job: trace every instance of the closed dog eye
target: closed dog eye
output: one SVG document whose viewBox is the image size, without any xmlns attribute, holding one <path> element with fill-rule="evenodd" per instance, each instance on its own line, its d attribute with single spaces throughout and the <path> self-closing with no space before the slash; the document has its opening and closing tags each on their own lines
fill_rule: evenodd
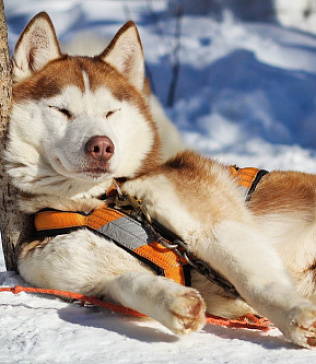
<svg viewBox="0 0 316 364">
<path fill-rule="evenodd" d="M 117 110 L 112 110 L 108 111 L 105 115 L 106 118 L 108 118 L 118 111 L 122 110 L 120 109 L 115 109 Z"/>
<path fill-rule="evenodd" d="M 64 108 L 60 108 L 56 106 L 49 106 L 49 107 L 54 109 L 58 111 L 62 114 L 66 116 L 68 118 L 66 119 L 70 119 L 74 116 L 72 114 L 68 109 Z"/>
</svg>

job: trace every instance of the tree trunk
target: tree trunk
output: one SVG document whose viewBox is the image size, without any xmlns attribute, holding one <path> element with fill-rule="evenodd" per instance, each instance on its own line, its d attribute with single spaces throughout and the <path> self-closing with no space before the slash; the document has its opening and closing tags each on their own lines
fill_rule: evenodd
<svg viewBox="0 0 316 364">
<path fill-rule="evenodd" d="M 17 207 L 16 198 L 17 192 L 10 183 L 10 179 L 5 172 L 3 160 L 3 152 L 7 134 L 12 92 L 12 69 L 8 45 L 6 20 L 5 19 L 3 0 L 0 0 L 0 208 L 0 223 L 2 243 L 6 266 L 8 270 L 16 270 L 15 247 L 22 235 L 23 228 L 25 225 L 26 217 L 21 214 Z"/>
</svg>

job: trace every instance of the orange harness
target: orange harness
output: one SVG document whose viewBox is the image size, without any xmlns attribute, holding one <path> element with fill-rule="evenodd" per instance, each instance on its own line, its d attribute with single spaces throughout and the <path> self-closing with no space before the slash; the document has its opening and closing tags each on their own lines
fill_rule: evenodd
<svg viewBox="0 0 316 364">
<path fill-rule="evenodd" d="M 180 284 L 190 285 L 190 280 L 189 267 L 186 261 L 180 257 L 172 250 L 159 243 L 151 231 L 138 221 L 126 214 L 110 207 L 106 204 L 103 206 L 94 210 L 88 214 L 84 214 L 80 212 L 71 212 L 52 210 L 43 210 L 36 213 L 34 223 L 38 235 L 45 236 L 54 236 L 63 234 L 67 234 L 72 231 L 83 228 L 87 228 L 113 241 L 119 246 L 136 256 L 141 260 L 145 262 L 159 274 L 171 279 Z M 171 244 L 166 238 L 167 244 Z"/>
<path fill-rule="evenodd" d="M 175 251 L 165 246 L 157 241 L 157 237 L 146 226 L 127 214 L 116 209 L 110 207 L 105 203 L 102 207 L 98 208 L 87 214 L 80 212 L 76 212 L 60 211 L 48 209 L 42 210 L 36 213 L 34 223 L 38 235 L 45 236 L 55 236 L 63 234 L 67 234 L 78 229 L 86 228 L 111 240 L 119 246 L 131 253 L 147 264 L 159 274 L 171 279 L 180 284 L 190 285 L 190 278 L 189 265 L 186 260 L 178 256 Z M 262 176 L 266 174 L 266 171 L 253 168 L 246 168 L 230 167 L 231 173 L 236 179 L 237 183 L 245 189 L 247 202 L 251 196 Z M 168 244 L 173 244 L 165 238 L 164 241 Z"/>
</svg>

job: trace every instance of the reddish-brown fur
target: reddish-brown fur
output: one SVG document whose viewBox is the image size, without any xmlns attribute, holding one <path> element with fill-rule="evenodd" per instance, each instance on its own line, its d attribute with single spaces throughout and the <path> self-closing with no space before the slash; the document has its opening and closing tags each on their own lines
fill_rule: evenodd
<svg viewBox="0 0 316 364">
<path fill-rule="evenodd" d="M 304 212 L 304 215 L 307 221 L 313 222 L 315 218 L 316 188 L 316 175 L 312 175 L 299 172 L 289 172 L 273 171 L 262 178 L 251 198 L 249 205 L 249 207 L 256 215 L 260 215 L 268 213 L 293 212 Z"/>
</svg>

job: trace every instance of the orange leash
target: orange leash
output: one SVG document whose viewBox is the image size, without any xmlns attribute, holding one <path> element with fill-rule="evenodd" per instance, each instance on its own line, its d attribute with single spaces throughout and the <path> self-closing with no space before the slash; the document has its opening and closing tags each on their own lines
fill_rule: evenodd
<svg viewBox="0 0 316 364">
<path fill-rule="evenodd" d="M 126 307 L 116 304 L 104 301 L 97 298 L 93 296 L 88 296 L 76 293 L 65 291 L 56 290 L 50 289 L 44 289 L 29 287 L 16 286 L 14 287 L 1 287 L 0 292 L 11 292 L 17 294 L 21 292 L 34 293 L 48 294 L 50 295 L 61 296 L 69 299 L 76 300 L 80 301 L 82 305 L 85 305 L 86 303 L 105 308 L 112 311 L 119 312 L 123 314 L 128 315 L 140 317 L 146 317 L 146 316 L 136 311 Z"/>
<path fill-rule="evenodd" d="M 0 292 L 10 292 L 17 294 L 21 292 L 46 294 L 53 295 L 80 301 L 83 306 L 86 303 L 101 307 L 116 312 L 126 315 L 141 317 L 145 317 L 147 316 L 134 310 L 121 305 L 108 302 L 99 299 L 93 296 L 88 296 L 72 292 L 49 289 L 44 289 L 29 287 L 16 286 L 14 287 L 0 287 Z M 232 328 L 242 328 L 259 330 L 264 331 L 268 331 L 274 326 L 267 318 L 260 318 L 250 314 L 248 314 L 238 319 L 229 319 L 211 315 L 206 315 L 206 323 L 214 325 Z"/>
</svg>

